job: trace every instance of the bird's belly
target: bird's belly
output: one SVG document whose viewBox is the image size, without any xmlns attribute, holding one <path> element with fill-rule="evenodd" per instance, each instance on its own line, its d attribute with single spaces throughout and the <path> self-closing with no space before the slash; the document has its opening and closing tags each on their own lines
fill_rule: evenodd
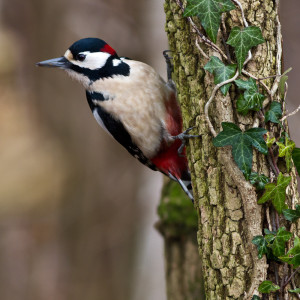
<svg viewBox="0 0 300 300">
<path fill-rule="evenodd" d="M 164 130 L 163 117 L 164 113 L 164 108 L 159 105 L 154 105 L 150 103 L 140 102 L 127 101 L 125 100 L 119 101 L 116 99 L 109 101 L 104 101 L 99 104 L 102 107 L 116 119 L 120 121 L 130 135 L 133 141 L 146 157 L 150 158 L 154 156 L 159 149 Z"/>
</svg>

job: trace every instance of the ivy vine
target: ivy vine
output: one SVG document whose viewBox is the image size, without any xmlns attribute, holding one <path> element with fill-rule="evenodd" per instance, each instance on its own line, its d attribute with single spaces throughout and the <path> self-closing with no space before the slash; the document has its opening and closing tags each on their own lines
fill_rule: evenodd
<svg viewBox="0 0 300 300">
<path fill-rule="evenodd" d="M 277 16 L 278 27 L 277 48 L 277 74 L 267 78 L 258 78 L 246 71 L 244 67 L 252 58 L 251 49 L 265 42 L 260 28 L 255 26 L 249 26 L 245 17 L 241 4 L 236 0 L 186 0 L 185 8 L 180 0 L 176 0 L 177 4 L 181 7 L 183 14 L 188 20 L 198 36 L 196 43 L 199 50 L 209 61 L 203 68 L 213 75 L 215 86 L 205 106 L 205 115 L 210 131 L 214 137 L 213 144 L 217 147 L 231 146 L 234 161 L 242 172 L 246 180 L 255 186 L 260 196 L 257 203 L 267 205 L 268 210 L 272 210 L 276 220 L 275 224 L 269 224 L 269 228 L 264 229 L 264 234 L 253 238 L 252 243 L 257 246 L 259 260 L 264 256 L 276 264 L 288 264 L 291 268 L 290 276 L 284 273 L 280 284 L 265 279 L 259 286 L 258 291 L 263 294 L 275 292 L 281 297 L 285 288 L 289 283 L 293 283 L 293 277 L 300 269 L 300 239 L 290 232 L 292 222 L 297 221 L 300 216 L 300 205 L 290 209 L 286 203 L 286 190 L 291 181 L 291 176 L 287 176 L 294 164 L 300 174 L 300 149 L 295 146 L 287 131 L 286 118 L 296 113 L 300 108 L 288 115 L 283 115 L 282 101 L 284 103 L 286 98 L 288 73 L 291 69 L 281 74 L 281 40 L 280 23 Z M 209 117 L 209 107 L 219 89 L 224 97 L 234 83 L 239 93 L 236 102 L 237 112 L 242 115 L 255 114 L 255 119 L 253 127 L 243 131 L 234 123 L 222 122 L 222 131 L 217 134 Z M 225 52 L 221 50 L 216 44 L 218 32 L 221 26 L 222 14 L 238 8 L 240 11 L 244 26 L 232 28 L 226 42 L 223 34 Z M 254 149 L 266 156 L 271 168 L 270 177 L 252 171 Z M 200 41 L 219 53 L 219 57 L 215 56 L 208 57 L 199 45 Z M 274 78 L 272 89 L 268 88 L 262 81 Z M 279 226 L 279 218 L 281 214 L 287 223 L 287 228 Z M 202 33 L 192 18 L 198 18 L 206 35 Z M 273 126 L 278 126 L 280 131 L 276 137 L 272 131 Z M 295 293 L 300 293 L 300 288 L 295 287 L 288 292 Z M 235 63 L 231 60 L 230 53 L 234 53 Z M 259 295 L 253 295 L 252 299 L 260 299 Z M 274 97 L 277 91 L 279 96 L 276 101 Z M 277 14 L 279 0 L 276 0 Z M 293 239 L 293 246 L 287 246 Z"/>
</svg>

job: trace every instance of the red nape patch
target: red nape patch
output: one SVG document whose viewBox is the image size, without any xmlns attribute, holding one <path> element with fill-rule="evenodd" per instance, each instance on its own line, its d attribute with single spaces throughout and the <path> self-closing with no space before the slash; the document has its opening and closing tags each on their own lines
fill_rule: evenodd
<svg viewBox="0 0 300 300">
<path fill-rule="evenodd" d="M 105 52 L 111 54 L 111 55 L 115 55 L 116 53 L 116 52 L 112 47 L 107 44 L 102 48 L 100 50 L 101 52 Z"/>
</svg>

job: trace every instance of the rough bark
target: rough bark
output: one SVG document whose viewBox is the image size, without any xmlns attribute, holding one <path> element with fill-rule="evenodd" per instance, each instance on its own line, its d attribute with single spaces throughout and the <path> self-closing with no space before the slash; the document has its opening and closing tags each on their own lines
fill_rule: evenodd
<svg viewBox="0 0 300 300">
<path fill-rule="evenodd" d="M 212 136 L 205 121 L 204 106 L 214 87 L 213 77 L 202 69 L 207 62 L 196 46 L 196 36 L 186 19 L 182 17 L 182 12 L 175 0 L 166 0 L 165 4 L 166 20 L 166 26 L 170 47 L 173 53 L 174 71 L 174 79 L 176 83 L 184 120 L 184 128 L 196 126 L 201 138 L 191 140 L 188 149 L 188 153 L 194 188 L 195 203 L 199 216 L 198 241 L 200 257 L 202 261 L 206 295 L 208 299 L 251 299 L 254 294 L 259 294 L 257 290 L 258 286 L 263 280 L 272 275 L 265 258 L 258 260 L 256 247 L 251 243 L 253 237 L 262 234 L 265 211 L 257 203 L 257 195 L 253 186 L 245 180 L 243 175 L 232 159 L 230 148 L 215 149 L 212 144 Z M 241 1 L 248 24 L 260 27 L 266 42 L 252 50 L 253 58 L 248 64 L 246 70 L 258 77 L 265 77 L 276 74 L 277 35 L 275 3 L 271 0 L 261 1 Z M 237 124 L 243 129 L 251 127 L 254 120 L 254 114 L 245 117 L 237 114 L 235 107 L 236 92 L 232 86 L 229 94 L 225 97 L 218 92 L 210 108 L 209 115 L 218 133 L 222 121 L 233 122 Z M 254 152 L 253 170 L 269 176 L 269 168 L 266 157 Z M 238 9 L 227 14 L 225 20 L 227 30 L 235 26 L 241 26 L 241 15 Z M 293 199 L 293 203 L 297 203 L 295 171 L 293 173 L 293 188 L 289 190 L 289 198 Z M 202 49 L 210 56 L 219 54 L 201 44 Z M 219 34 L 217 45 L 222 48 L 222 40 Z M 266 80 L 266 85 L 271 88 L 271 80 Z"/>
</svg>

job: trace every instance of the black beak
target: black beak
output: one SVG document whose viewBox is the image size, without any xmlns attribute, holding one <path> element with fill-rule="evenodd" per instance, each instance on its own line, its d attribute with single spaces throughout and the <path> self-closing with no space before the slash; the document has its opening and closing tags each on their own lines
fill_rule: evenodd
<svg viewBox="0 0 300 300">
<path fill-rule="evenodd" d="M 36 63 L 37 66 L 46 67 L 51 67 L 65 69 L 69 69 L 71 65 L 71 63 L 64 57 L 60 57 L 58 58 L 50 59 L 48 60 Z"/>
</svg>

